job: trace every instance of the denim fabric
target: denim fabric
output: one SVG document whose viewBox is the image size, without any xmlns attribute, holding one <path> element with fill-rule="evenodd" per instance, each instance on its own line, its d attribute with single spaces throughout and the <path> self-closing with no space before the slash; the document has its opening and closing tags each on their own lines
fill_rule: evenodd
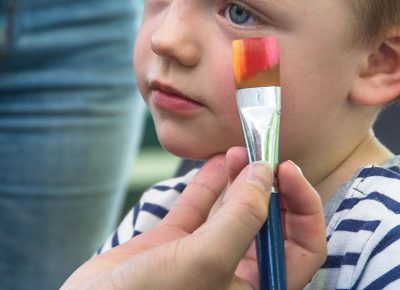
<svg viewBox="0 0 400 290">
<path fill-rule="evenodd" d="M 124 200 L 129 171 L 141 139 L 145 108 L 136 90 L 132 68 L 132 49 L 140 13 L 138 0 L 0 0 L 0 290 L 57 289 L 72 271 L 91 256 L 115 226 Z"/>
</svg>

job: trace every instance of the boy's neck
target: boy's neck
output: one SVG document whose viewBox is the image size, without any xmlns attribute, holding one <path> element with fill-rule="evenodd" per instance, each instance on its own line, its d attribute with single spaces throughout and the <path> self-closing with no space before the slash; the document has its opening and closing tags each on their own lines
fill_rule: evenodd
<svg viewBox="0 0 400 290">
<path fill-rule="evenodd" d="M 335 191 L 354 175 L 359 168 L 370 164 L 382 164 L 394 156 L 392 153 L 376 139 L 372 130 L 370 131 L 354 150 L 338 165 L 331 170 L 331 172 L 318 182 L 313 184 L 315 188 L 319 193 L 324 204 L 328 200 Z"/>
</svg>

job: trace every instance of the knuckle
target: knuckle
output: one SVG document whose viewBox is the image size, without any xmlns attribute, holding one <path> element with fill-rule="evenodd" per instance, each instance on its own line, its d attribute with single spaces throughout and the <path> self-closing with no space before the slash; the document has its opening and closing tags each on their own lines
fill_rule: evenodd
<svg viewBox="0 0 400 290">
<path fill-rule="evenodd" d="M 198 270 L 202 273 L 206 273 L 209 278 L 215 277 L 216 278 L 229 276 L 232 272 L 232 269 L 224 262 L 225 260 L 221 254 L 216 251 L 211 252 L 206 252 L 200 253 L 197 258 L 197 266 Z"/>
<path fill-rule="evenodd" d="M 244 222 L 254 224 L 254 223 L 259 224 L 263 224 L 267 216 L 268 208 L 268 203 L 266 200 L 255 195 L 248 195 L 242 199 L 237 205 L 241 209 L 238 211 L 240 220 Z"/>
<path fill-rule="evenodd" d="M 219 195 L 219 192 L 207 184 L 207 183 L 194 179 L 189 182 L 187 187 L 198 192 L 205 192 L 206 194 L 210 194 L 216 197 Z"/>
</svg>

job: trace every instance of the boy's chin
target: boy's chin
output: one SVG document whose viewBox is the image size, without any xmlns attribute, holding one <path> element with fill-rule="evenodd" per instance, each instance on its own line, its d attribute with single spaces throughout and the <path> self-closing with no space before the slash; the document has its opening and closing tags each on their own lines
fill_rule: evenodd
<svg viewBox="0 0 400 290">
<path fill-rule="evenodd" d="M 196 144 L 189 144 L 185 142 L 169 142 L 167 141 L 163 142 L 163 140 L 159 140 L 164 149 L 174 155 L 185 159 L 196 160 L 206 160 L 217 154 L 221 153 L 225 153 L 229 148 L 220 147 L 222 148 L 213 147 L 205 144 L 194 145 Z"/>
<path fill-rule="evenodd" d="M 183 146 L 183 144 L 180 146 L 171 146 L 171 144 L 165 144 L 161 143 L 161 144 L 165 150 L 176 156 L 186 159 L 195 160 L 206 160 L 212 156 L 214 154 L 210 154 L 206 152 L 203 152 L 203 150 L 196 150 L 195 148 L 187 146 Z"/>
</svg>

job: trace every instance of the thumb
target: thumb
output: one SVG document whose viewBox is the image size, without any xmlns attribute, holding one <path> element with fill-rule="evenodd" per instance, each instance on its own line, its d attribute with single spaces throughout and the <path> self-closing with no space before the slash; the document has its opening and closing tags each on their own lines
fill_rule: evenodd
<svg viewBox="0 0 400 290">
<path fill-rule="evenodd" d="M 201 231 L 207 232 L 207 242 L 204 244 L 213 245 L 216 252 L 212 253 L 208 250 L 209 253 L 225 261 L 225 266 L 234 270 L 268 216 L 268 207 L 273 177 L 271 168 L 264 162 L 256 162 L 246 166 L 227 190 L 223 199 L 221 208 L 217 212 Z"/>
</svg>

